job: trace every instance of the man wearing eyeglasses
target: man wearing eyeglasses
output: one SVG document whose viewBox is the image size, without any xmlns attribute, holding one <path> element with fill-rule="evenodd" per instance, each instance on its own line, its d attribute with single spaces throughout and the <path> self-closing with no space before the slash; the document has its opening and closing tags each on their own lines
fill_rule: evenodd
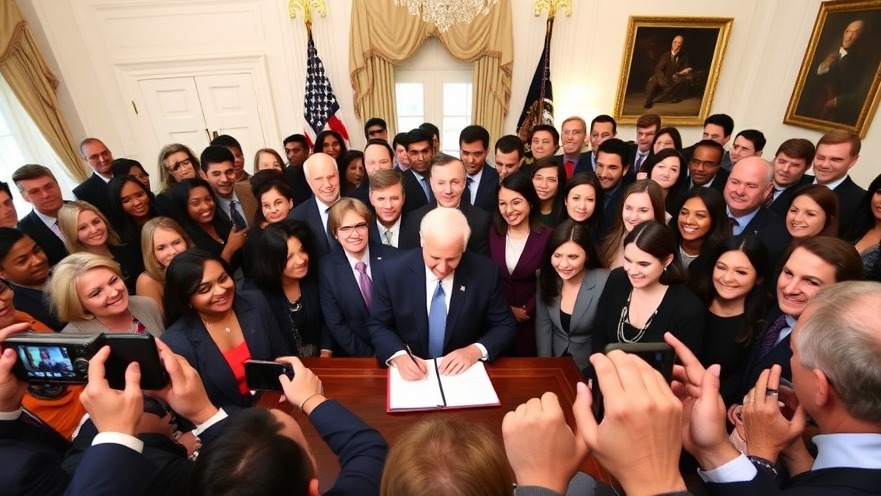
<svg viewBox="0 0 881 496">
<path fill-rule="evenodd" d="M 112 176 L 112 170 L 113 155 L 101 140 L 94 138 L 87 138 L 80 143 L 80 150 L 83 161 L 93 170 L 93 174 L 87 179 L 74 188 L 73 192 L 77 199 L 89 202 L 103 212 L 110 212 L 110 196 L 108 184 Z"/>
</svg>

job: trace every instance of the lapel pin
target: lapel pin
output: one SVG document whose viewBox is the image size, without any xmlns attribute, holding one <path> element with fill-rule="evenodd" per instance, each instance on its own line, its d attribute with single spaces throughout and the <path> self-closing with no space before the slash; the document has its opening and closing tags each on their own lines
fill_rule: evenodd
<svg viewBox="0 0 881 496">
<path fill-rule="evenodd" d="M 459 290 L 462 292 L 466 291 L 465 290 L 465 286 L 463 285 L 461 286 L 460 286 Z"/>
</svg>

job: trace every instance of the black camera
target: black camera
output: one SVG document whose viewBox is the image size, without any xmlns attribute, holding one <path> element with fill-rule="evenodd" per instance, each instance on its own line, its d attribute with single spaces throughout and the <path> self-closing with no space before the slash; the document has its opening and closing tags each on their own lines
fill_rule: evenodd
<svg viewBox="0 0 881 496">
<path fill-rule="evenodd" d="M 148 334 L 111 333 L 88 335 L 72 335 L 29 332 L 10 336 L 3 342 L 3 346 L 15 349 L 18 358 L 14 371 L 21 380 L 36 383 L 84 384 L 88 382 L 89 361 L 104 345 L 110 345 L 111 352 L 105 365 L 105 377 L 111 388 L 122 390 L 125 386 L 125 370 L 131 362 L 138 362 L 141 370 L 140 385 L 142 389 L 155 390 L 162 389 L 169 381 L 161 362 L 154 338 Z"/>
<path fill-rule="evenodd" d="M 29 333 L 12 335 L 5 340 L 3 345 L 14 349 L 18 357 L 14 371 L 19 378 L 31 382 L 48 382 L 78 384 L 87 383 L 88 362 L 106 343 L 103 335 L 73 335 L 38 333 Z"/>
</svg>

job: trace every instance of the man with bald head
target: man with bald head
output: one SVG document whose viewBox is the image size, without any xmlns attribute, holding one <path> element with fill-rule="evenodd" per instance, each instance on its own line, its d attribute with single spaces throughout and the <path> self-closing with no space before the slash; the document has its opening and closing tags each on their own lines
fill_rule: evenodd
<svg viewBox="0 0 881 496">
<path fill-rule="evenodd" d="M 473 206 L 462 199 L 465 189 L 467 175 L 466 168 L 462 161 L 450 155 L 439 153 L 433 157 L 430 169 L 430 185 L 433 196 L 436 200 L 437 205 L 426 205 L 409 213 L 402 223 L 400 240 L 398 247 L 402 249 L 416 248 L 420 246 L 420 225 L 423 218 L 427 213 L 437 208 L 449 208 L 459 210 L 466 218 L 472 233 L 467 244 L 467 250 L 489 257 L 488 233 L 490 224 L 490 216 L 483 209 Z"/>
<path fill-rule="evenodd" d="M 772 264 L 777 261 L 789 245 L 790 237 L 781 218 L 775 213 L 763 206 L 764 200 L 771 192 L 774 169 L 769 162 L 759 157 L 754 156 L 742 159 L 734 165 L 725 185 L 723 194 L 733 236 L 753 235 L 763 241 L 768 250 Z"/>
<path fill-rule="evenodd" d="M 325 254 L 337 246 L 336 241 L 332 241 L 327 227 L 329 208 L 340 199 L 340 191 L 339 174 L 336 162 L 330 155 L 323 153 L 315 153 L 304 162 L 303 166 L 306 182 L 314 195 L 296 207 L 288 214 L 287 218 L 304 221 L 309 225 L 316 239 L 319 257 Z"/>
<path fill-rule="evenodd" d="M 112 176 L 112 163 L 114 159 L 111 152 L 102 141 L 96 138 L 87 138 L 80 143 L 81 158 L 93 171 L 92 175 L 72 190 L 77 199 L 89 202 L 103 212 L 107 213 L 111 212 L 110 201 L 110 196 L 108 184 Z"/>
<path fill-rule="evenodd" d="M 455 208 L 435 208 L 422 217 L 420 229 L 421 248 L 402 253 L 385 264 L 386 277 L 376 284 L 371 320 L 368 327 L 379 364 L 397 367 L 405 380 L 416 380 L 425 377 L 428 368 L 422 358 L 441 358 L 439 372 L 445 376 L 461 373 L 479 360 L 493 360 L 510 347 L 516 336 L 516 321 L 502 294 L 498 271 L 490 259 L 464 250 L 472 231 L 464 215 Z"/>
<path fill-rule="evenodd" d="M 797 110 L 798 114 L 851 125 L 855 124 L 861 110 L 874 74 L 874 67 L 868 63 L 862 40 L 865 24 L 864 20 L 856 19 L 845 27 L 840 44 L 830 51 L 811 71 L 805 98 L 803 98 Z"/>
</svg>

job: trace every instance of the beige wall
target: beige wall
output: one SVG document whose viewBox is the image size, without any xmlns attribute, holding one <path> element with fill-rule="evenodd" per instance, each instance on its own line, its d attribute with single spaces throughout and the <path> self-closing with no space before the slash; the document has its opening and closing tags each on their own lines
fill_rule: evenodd
<svg viewBox="0 0 881 496">
<path fill-rule="evenodd" d="M 228 57 L 257 57 L 263 61 L 265 84 L 257 89 L 269 103 L 268 145 L 281 150 L 281 138 L 304 128 L 302 117 L 306 35 L 301 19 L 289 19 L 286 0 L 172 0 L 145 2 L 130 0 L 18 0 L 62 83 L 59 97 L 76 138 L 94 136 L 102 138 L 117 156 L 129 156 L 153 167 L 159 144 L 148 135 L 150 127 L 132 109 L 131 102 L 140 98 L 125 81 L 125 71 L 135 67 L 161 67 L 170 60 L 177 64 Z M 711 112 L 727 112 L 735 119 L 736 129 L 755 128 L 762 130 L 768 138 L 766 157 L 785 139 L 802 136 L 815 142 L 820 132 L 781 124 L 821 0 L 750 0 L 708 2 L 703 0 L 576 0 L 573 15 L 556 19 L 552 49 L 552 74 L 557 118 L 580 115 L 588 120 L 600 113 L 612 113 L 618 82 L 629 15 L 731 17 L 735 19 Z M 312 33 L 342 107 L 355 147 L 363 144 L 362 126 L 354 116 L 348 72 L 348 26 L 352 0 L 328 0 L 328 17 L 315 19 Z M 533 16 L 533 0 L 512 0 L 515 41 L 514 79 L 507 128 L 513 131 L 540 52 L 544 33 L 544 20 Z M 865 187 L 881 169 L 876 165 L 881 157 L 881 123 L 870 127 L 853 177 Z M 700 128 L 679 127 L 686 142 L 699 140 Z M 618 137 L 633 139 L 633 126 L 621 126 Z"/>
</svg>

